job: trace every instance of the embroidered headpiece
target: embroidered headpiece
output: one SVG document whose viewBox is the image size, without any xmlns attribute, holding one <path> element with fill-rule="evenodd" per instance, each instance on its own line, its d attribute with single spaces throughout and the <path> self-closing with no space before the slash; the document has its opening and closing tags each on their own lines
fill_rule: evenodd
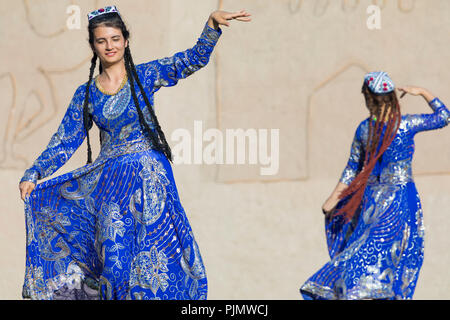
<svg viewBox="0 0 450 320">
<path fill-rule="evenodd" d="M 88 14 L 88 19 L 89 21 L 94 18 L 101 15 L 108 13 L 116 12 L 120 17 L 120 14 L 116 7 L 117 6 L 107 6 L 102 8 L 101 8 L 91 12 L 91 13 Z"/>
<path fill-rule="evenodd" d="M 372 72 L 365 75 L 364 80 L 368 86 L 371 91 L 376 94 L 382 94 L 391 92 L 394 90 L 395 86 L 393 82 L 387 74 L 388 73 L 380 71 L 378 72 Z"/>
</svg>

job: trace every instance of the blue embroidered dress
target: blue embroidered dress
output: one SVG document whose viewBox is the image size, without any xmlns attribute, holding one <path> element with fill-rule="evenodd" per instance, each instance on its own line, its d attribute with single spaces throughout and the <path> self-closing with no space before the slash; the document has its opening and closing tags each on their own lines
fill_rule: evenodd
<svg viewBox="0 0 450 320">
<path fill-rule="evenodd" d="M 207 299 L 207 282 L 204 265 L 186 215 L 180 202 L 170 163 L 162 152 L 156 150 L 142 132 L 128 82 L 114 95 L 105 94 L 93 80 L 90 87 L 89 110 L 101 132 L 102 140 L 100 155 L 93 163 L 39 184 L 25 200 L 26 228 L 26 271 L 22 297 L 36 299 Z M 206 25 L 196 45 L 192 48 L 171 57 L 136 65 L 137 72 L 152 105 L 153 94 L 163 86 L 167 87 L 175 85 L 179 79 L 185 78 L 206 65 L 222 30 L 215 30 Z M 87 82 L 77 89 L 61 123 L 46 149 L 26 172 L 21 181 L 36 181 L 51 175 L 65 163 L 83 142 L 85 135 L 82 118 L 82 110 Z M 140 91 L 136 89 L 141 108 L 150 127 L 154 129 L 150 116 Z"/>
<path fill-rule="evenodd" d="M 424 249 L 424 230 L 420 200 L 413 179 L 411 166 L 414 150 L 414 137 L 418 132 L 442 128 L 448 124 L 450 112 L 436 97 L 430 104 L 435 113 L 402 116 L 400 126 L 395 138 L 373 170 L 370 177 L 359 209 L 352 220 L 346 223 L 341 216 L 325 219 L 325 225 L 328 249 L 331 260 L 303 284 L 299 291 L 305 299 L 411 299 L 413 295 L 423 259 Z M 355 134 L 348 163 L 342 174 L 340 182 L 349 185 L 356 175 L 362 169 L 364 150 L 368 137 L 369 118 L 360 123 Z M 348 199 L 343 199 L 337 206 L 341 207 Z"/>
</svg>

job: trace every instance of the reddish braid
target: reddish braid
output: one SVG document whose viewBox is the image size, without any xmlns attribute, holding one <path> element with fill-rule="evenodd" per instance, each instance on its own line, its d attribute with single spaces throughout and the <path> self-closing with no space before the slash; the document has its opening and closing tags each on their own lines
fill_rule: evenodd
<svg viewBox="0 0 450 320">
<path fill-rule="evenodd" d="M 366 105 L 370 112 L 368 138 L 364 150 L 364 161 L 363 168 L 350 184 L 340 195 L 340 199 L 350 197 L 347 203 L 337 210 L 333 215 L 343 215 L 347 221 L 351 220 L 360 205 L 370 176 L 377 162 L 392 142 L 396 135 L 401 118 L 400 107 L 395 91 L 381 95 L 374 94 L 370 90 L 365 82 L 362 89 L 366 101 Z M 383 136 L 383 127 L 386 128 Z"/>
</svg>

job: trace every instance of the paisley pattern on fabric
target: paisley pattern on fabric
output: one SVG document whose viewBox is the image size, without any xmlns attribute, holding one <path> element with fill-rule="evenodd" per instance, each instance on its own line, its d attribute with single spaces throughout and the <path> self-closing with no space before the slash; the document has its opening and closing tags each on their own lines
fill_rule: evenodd
<svg viewBox="0 0 450 320">
<path fill-rule="evenodd" d="M 99 91 L 94 81 L 90 87 L 90 99 L 89 108 L 94 122 L 99 127 L 102 140 L 100 154 L 93 163 L 38 184 L 25 202 L 26 232 L 26 261 L 25 278 L 22 295 L 25 299 L 207 299 L 207 282 L 205 269 L 190 225 L 180 201 L 170 164 L 163 153 L 155 149 L 150 141 L 143 134 L 128 82 L 117 94 L 111 96 Z M 136 69 L 150 102 L 154 101 L 153 94 L 162 86 L 171 86 L 207 64 L 221 33 L 206 25 L 196 45 L 192 48 L 168 58 L 137 65 Z M 36 182 L 53 174 L 66 162 L 83 142 L 85 135 L 82 119 L 82 109 L 86 83 L 78 87 L 59 127 L 45 150 L 25 173 L 21 181 Z M 137 89 L 137 97 L 150 128 L 154 128 L 141 92 Z"/>
<path fill-rule="evenodd" d="M 414 150 L 414 135 L 420 131 L 437 129 L 448 125 L 449 111 L 437 98 L 430 103 L 435 113 L 403 116 L 396 137 L 375 167 L 369 179 L 360 207 L 351 221 L 347 222 L 340 216 L 325 218 L 325 229 L 328 249 L 331 260 L 327 263 L 301 286 L 300 292 L 305 300 L 318 299 L 412 299 L 423 260 L 424 248 L 424 227 L 420 200 L 413 179 L 411 166 Z M 349 185 L 362 168 L 363 163 L 364 147 L 368 138 L 369 118 L 358 125 L 351 148 L 349 160 L 341 176 L 340 182 Z M 339 201 L 337 208 L 342 207 L 349 198 Z"/>
<path fill-rule="evenodd" d="M 125 111 L 127 107 L 130 102 L 132 93 L 131 94 L 131 89 L 129 83 L 127 83 L 122 90 L 121 90 L 116 94 L 110 97 L 106 102 L 103 107 L 103 115 L 106 119 L 111 120 L 115 119 L 121 115 Z"/>
</svg>

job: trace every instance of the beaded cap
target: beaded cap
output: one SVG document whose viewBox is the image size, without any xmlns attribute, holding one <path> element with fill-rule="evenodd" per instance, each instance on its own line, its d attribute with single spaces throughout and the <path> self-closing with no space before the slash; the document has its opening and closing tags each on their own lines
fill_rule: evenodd
<svg viewBox="0 0 450 320">
<path fill-rule="evenodd" d="M 376 72 L 371 72 L 365 75 L 364 80 L 367 84 L 369 88 L 373 93 L 378 94 L 383 94 L 391 92 L 394 90 L 395 86 L 393 82 L 386 72 L 378 71 Z"/>
<path fill-rule="evenodd" d="M 116 6 L 108 6 L 95 10 L 88 14 L 88 19 L 89 21 L 94 18 L 101 15 L 108 13 L 116 12 L 120 17 L 120 14 Z"/>
</svg>

